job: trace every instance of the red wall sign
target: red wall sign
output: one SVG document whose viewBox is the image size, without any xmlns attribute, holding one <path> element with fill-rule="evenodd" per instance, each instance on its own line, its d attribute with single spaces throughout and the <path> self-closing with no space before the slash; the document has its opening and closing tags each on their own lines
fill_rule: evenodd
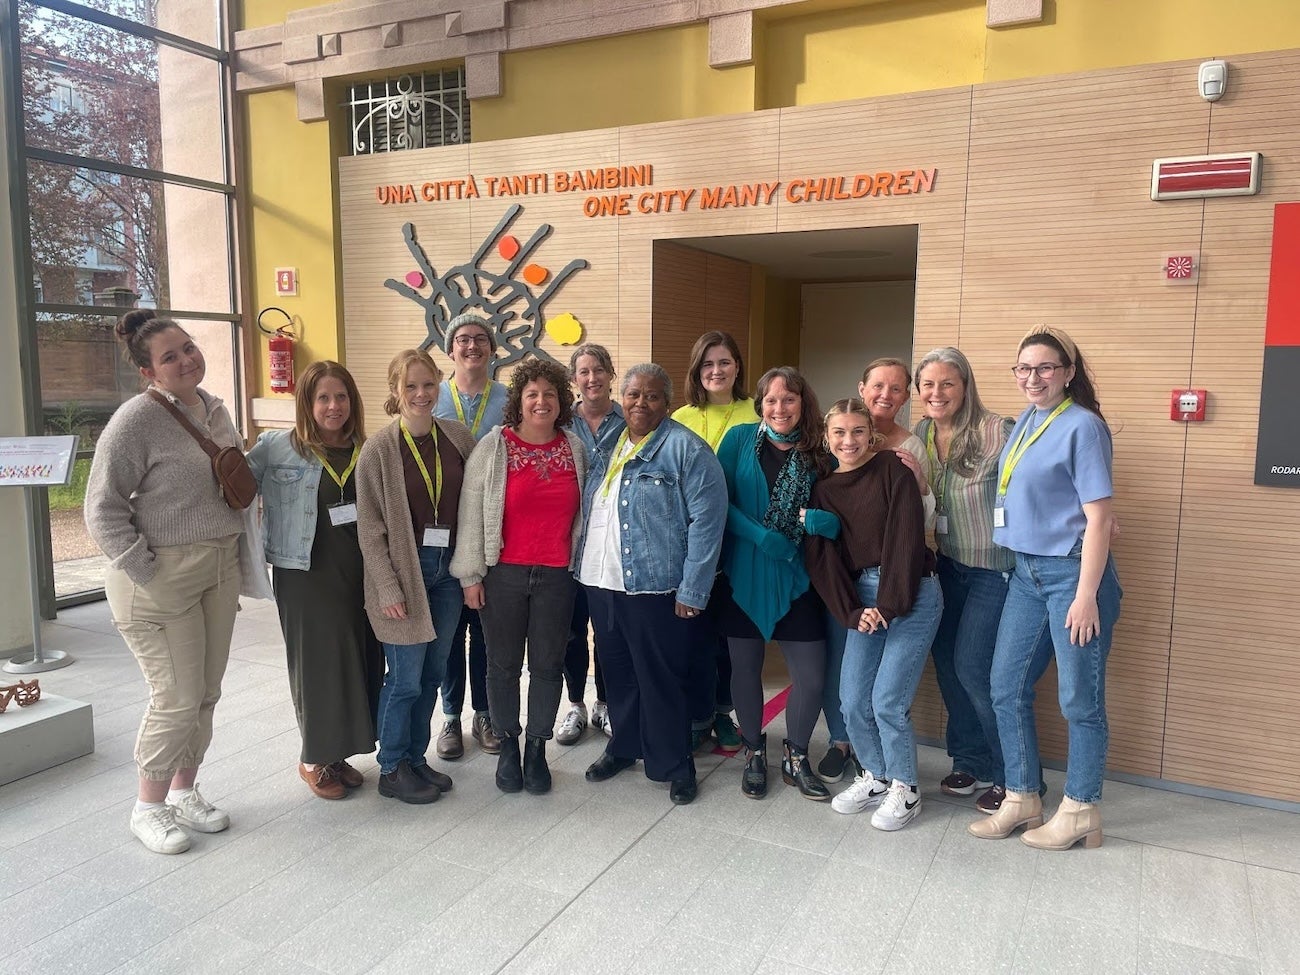
<svg viewBox="0 0 1300 975">
<path fill-rule="evenodd" d="M 1160 200 L 1235 195 L 1256 195 L 1259 191 L 1261 152 L 1249 152 L 1155 159 L 1152 169 L 1151 200 Z"/>
</svg>

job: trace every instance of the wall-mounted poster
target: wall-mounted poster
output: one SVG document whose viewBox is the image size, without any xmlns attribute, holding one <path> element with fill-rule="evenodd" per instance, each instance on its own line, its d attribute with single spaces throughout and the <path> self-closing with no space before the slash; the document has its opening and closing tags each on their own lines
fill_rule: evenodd
<svg viewBox="0 0 1300 975">
<path fill-rule="evenodd" d="M 1296 395 L 1296 377 L 1300 375 L 1300 202 L 1289 202 L 1275 207 L 1256 462 L 1254 482 L 1260 485 L 1300 488 L 1300 399 Z"/>
</svg>

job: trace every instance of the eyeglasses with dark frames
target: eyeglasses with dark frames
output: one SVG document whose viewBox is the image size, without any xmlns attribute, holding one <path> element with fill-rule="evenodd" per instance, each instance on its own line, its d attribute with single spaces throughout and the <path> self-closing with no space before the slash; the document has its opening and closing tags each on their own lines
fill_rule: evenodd
<svg viewBox="0 0 1300 975">
<path fill-rule="evenodd" d="M 1011 371 L 1017 379 L 1024 380 L 1028 379 L 1035 372 L 1040 379 L 1050 379 L 1057 370 L 1067 368 L 1063 365 L 1058 363 L 1042 363 L 1035 367 L 1024 364 L 1018 364 L 1011 367 Z"/>
</svg>

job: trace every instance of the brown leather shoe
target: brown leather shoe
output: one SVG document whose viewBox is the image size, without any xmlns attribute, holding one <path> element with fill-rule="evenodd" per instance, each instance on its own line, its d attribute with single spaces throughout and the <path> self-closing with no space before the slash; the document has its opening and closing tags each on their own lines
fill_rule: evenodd
<svg viewBox="0 0 1300 975">
<path fill-rule="evenodd" d="M 460 718 L 456 717 L 447 719 L 435 742 L 435 750 L 438 757 L 444 760 L 456 760 L 464 755 L 464 746 Z"/>
<path fill-rule="evenodd" d="M 307 768 L 305 764 L 299 763 L 298 770 L 300 776 L 314 794 L 320 798 L 334 800 L 346 797 L 347 791 L 344 785 L 337 776 L 332 765 L 322 765 L 313 770 Z"/>
<path fill-rule="evenodd" d="M 338 761 L 330 765 L 339 781 L 346 787 L 350 789 L 358 788 L 364 784 L 364 775 L 345 761 Z"/>
<path fill-rule="evenodd" d="M 484 753 L 491 755 L 501 754 L 502 740 L 494 733 L 488 712 L 475 712 L 472 725 L 472 736 L 480 745 Z"/>
</svg>

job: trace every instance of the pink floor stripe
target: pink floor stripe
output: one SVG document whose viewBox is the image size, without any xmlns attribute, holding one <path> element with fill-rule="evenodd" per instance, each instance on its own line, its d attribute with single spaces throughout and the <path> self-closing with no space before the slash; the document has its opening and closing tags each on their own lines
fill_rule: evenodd
<svg viewBox="0 0 1300 975">
<path fill-rule="evenodd" d="M 791 687 L 787 686 L 765 703 L 762 718 L 762 725 L 765 729 L 776 716 L 785 709 Z M 716 746 L 712 749 L 712 753 L 726 757 L 733 757 L 735 753 L 729 753 Z"/>
</svg>

